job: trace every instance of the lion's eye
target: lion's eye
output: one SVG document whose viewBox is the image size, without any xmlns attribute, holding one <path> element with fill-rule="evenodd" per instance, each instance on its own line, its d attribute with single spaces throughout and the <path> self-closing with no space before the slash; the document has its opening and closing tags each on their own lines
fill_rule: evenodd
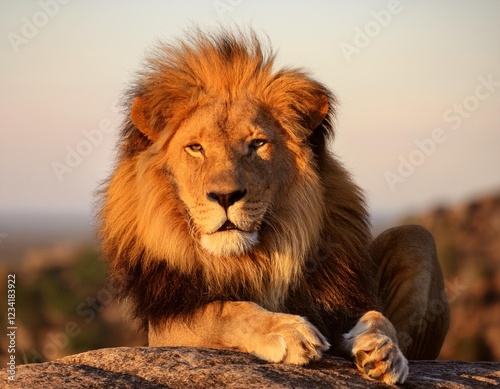
<svg viewBox="0 0 500 389">
<path fill-rule="evenodd" d="M 269 142 L 265 139 L 253 139 L 250 144 L 250 148 L 255 149 L 261 148 L 262 147 L 268 143 Z"/>
<path fill-rule="evenodd" d="M 203 147 L 199 144 L 195 143 L 196 144 L 191 144 L 186 147 L 187 150 L 194 153 L 201 153 L 199 152 L 203 151 Z"/>
</svg>

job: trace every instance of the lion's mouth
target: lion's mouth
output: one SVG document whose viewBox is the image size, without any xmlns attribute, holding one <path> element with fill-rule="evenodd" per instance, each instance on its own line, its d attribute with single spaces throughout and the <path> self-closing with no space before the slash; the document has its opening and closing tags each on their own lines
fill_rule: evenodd
<svg viewBox="0 0 500 389">
<path fill-rule="evenodd" d="M 227 221 L 215 232 L 221 232 L 233 230 L 239 230 L 237 226 L 229 220 L 225 220 Z"/>
</svg>

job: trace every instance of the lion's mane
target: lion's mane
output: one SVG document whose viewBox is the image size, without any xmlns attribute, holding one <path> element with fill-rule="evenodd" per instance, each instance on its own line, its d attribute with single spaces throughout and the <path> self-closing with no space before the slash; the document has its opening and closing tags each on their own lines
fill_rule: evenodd
<svg viewBox="0 0 500 389">
<path fill-rule="evenodd" d="M 147 101 L 146 117 L 155 133 L 167 143 L 169 135 L 194 111 L 208 89 L 229 101 L 244 94 L 254 98 L 259 107 L 280 123 L 287 135 L 289 148 L 300 148 L 305 138 L 313 156 L 311 161 L 296 160 L 293 167 L 304 176 L 274 200 L 273 213 L 267 216 L 280 222 L 264 224 L 261 242 L 254 250 L 237 258 L 217 258 L 204 255 L 198 248 L 190 232 L 189 218 L 177 193 L 176 183 L 166 179 L 150 157 L 150 149 L 155 147 L 144 133 L 138 130 L 128 115 L 121 133 L 117 166 L 100 193 L 99 234 L 103 253 L 108 261 L 109 276 L 121 299 L 127 302 L 133 315 L 146 330 L 149 325 L 158 325 L 172 318 L 189 318 L 196 310 L 213 301 L 254 301 L 271 310 L 299 314 L 307 317 L 333 342 L 361 315 L 373 307 L 375 299 L 368 249 L 371 238 L 368 219 L 362 194 L 343 167 L 327 150 L 328 141 L 333 138 L 334 97 L 325 87 L 298 69 L 273 70 L 274 55 L 252 34 L 222 32 L 212 35 L 197 31 L 177 44 L 162 44 L 150 55 L 126 97 L 125 108 L 130 113 L 133 99 L 139 95 Z M 313 131 L 307 127 L 311 120 L 308 103 L 319 95 L 328 96 L 330 112 Z"/>
</svg>

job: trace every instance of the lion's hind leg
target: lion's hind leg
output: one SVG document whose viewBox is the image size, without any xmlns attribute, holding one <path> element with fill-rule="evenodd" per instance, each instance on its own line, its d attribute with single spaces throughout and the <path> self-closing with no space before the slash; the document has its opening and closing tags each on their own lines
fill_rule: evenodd
<svg viewBox="0 0 500 389">
<path fill-rule="evenodd" d="M 400 348 L 408 359 L 435 359 L 438 355 L 449 326 L 449 306 L 444 290 L 444 284 L 442 272 L 437 258 L 434 240 L 431 234 L 422 227 L 414 225 L 408 225 L 390 229 L 382 233 L 374 242 L 372 246 L 372 258 L 378 266 L 377 280 L 379 289 L 378 294 L 382 307 L 381 311 L 389 319 L 396 329 Z"/>
</svg>

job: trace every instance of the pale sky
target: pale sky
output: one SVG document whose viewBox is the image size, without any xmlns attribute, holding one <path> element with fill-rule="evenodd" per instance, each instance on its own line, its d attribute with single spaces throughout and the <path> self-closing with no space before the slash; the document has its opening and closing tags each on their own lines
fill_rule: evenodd
<svg viewBox="0 0 500 389">
<path fill-rule="evenodd" d="M 333 148 L 366 193 L 373 214 L 396 217 L 434 205 L 460 202 L 474 196 L 500 189 L 500 0 L 398 1 L 305 1 L 208 0 L 204 1 L 94 1 L 72 0 L 10 1 L 0 3 L 0 214 L 38 212 L 91 214 L 93 194 L 98 184 L 108 176 L 113 165 L 114 146 L 121 118 L 114 105 L 140 65 L 145 53 L 159 39 L 168 40 L 195 24 L 211 26 L 218 24 L 252 26 L 261 35 L 267 34 L 278 54 L 278 64 L 304 67 L 334 91 L 341 103 L 337 124 L 337 136 Z M 93 133 L 93 145 L 86 137 Z"/>
</svg>

